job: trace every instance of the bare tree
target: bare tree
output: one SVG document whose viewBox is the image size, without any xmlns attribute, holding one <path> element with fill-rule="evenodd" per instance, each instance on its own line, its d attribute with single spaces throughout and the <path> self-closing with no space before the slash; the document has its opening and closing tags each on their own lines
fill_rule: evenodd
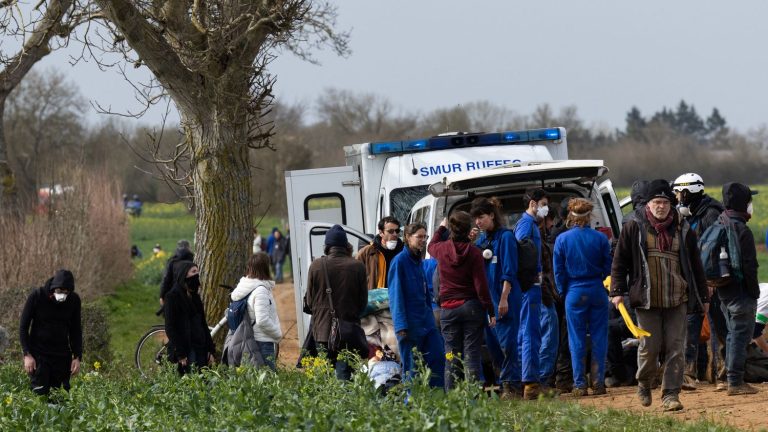
<svg viewBox="0 0 768 432">
<path fill-rule="evenodd" d="M 153 103 L 163 90 L 170 96 L 180 113 L 184 139 L 170 155 L 154 154 L 155 161 L 163 167 L 166 179 L 184 185 L 194 205 L 196 220 L 195 241 L 204 289 L 203 296 L 209 320 L 218 319 L 226 303 L 226 293 L 216 287 L 221 283 L 231 283 L 241 275 L 248 252 L 254 200 L 250 185 L 250 150 L 270 147 L 271 125 L 263 120 L 271 102 L 274 79 L 267 71 L 268 64 L 282 47 L 311 60 L 309 51 L 319 46 L 329 46 L 340 54 L 347 54 L 348 34 L 334 32 L 336 9 L 331 3 L 307 0 L 246 0 L 237 2 L 225 0 L 176 0 L 160 1 L 138 0 L 95 0 L 108 22 L 105 26 L 109 33 L 95 32 L 88 37 L 89 44 L 107 50 L 114 48 L 128 61 L 137 66 L 145 65 L 153 74 L 156 82 L 137 88 Z"/>
<path fill-rule="evenodd" d="M 0 51 L 0 62 L 2 66 L 0 73 L 0 209 L 8 210 L 16 208 L 16 182 L 14 173 L 9 164 L 8 147 L 3 126 L 3 118 L 7 98 L 36 63 L 56 48 L 52 43 L 52 39 L 56 36 L 63 38 L 65 42 L 71 32 L 87 15 L 76 11 L 74 0 L 41 0 L 29 13 L 25 13 L 15 0 L 0 2 L 0 29 L 7 42 L 14 40 L 21 46 L 10 53 Z"/>
</svg>

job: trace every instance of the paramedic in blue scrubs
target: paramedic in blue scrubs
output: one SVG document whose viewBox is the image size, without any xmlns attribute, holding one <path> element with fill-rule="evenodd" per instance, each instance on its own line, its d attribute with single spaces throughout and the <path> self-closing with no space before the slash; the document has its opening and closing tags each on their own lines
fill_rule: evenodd
<svg viewBox="0 0 768 432">
<path fill-rule="evenodd" d="M 517 243 L 513 233 L 502 225 L 501 204 L 497 198 L 478 197 L 473 201 L 470 213 L 478 229 L 482 231 L 476 242 L 483 253 L 486 275 L 492 302 L 497 312 L 496 326 L 485 334 L 496 339 L 502 353 L 497 366 L 500 370 L 501 399 L 510 399 L 522 395 L 521 380 L 521 369 L 518 351 L 518 335 L 520 324 L 521 291 L 516 277 L 517 269 Z"/>
<path fill-rule="evenodd" d="M 539 222 L 545 218 L 549 210 L 548 206 L 549 198 L 547 193 L 542 188 L 527 190 L 522 200 L 527 208 L 514 228 L 515 236 L 518 242 L 528 239 L 532 239 L 538 251 L 538 259 L 537 270 L 539 274 L 538 282 L 526 289 L 521 285 L 522 295 L 520 321 L 520 329 L 518 337 L 518 342 L 521 353 L 522 379 L 524 386 L 523 398 L 527 400 L 536 400 L 540 392 L 540 364 L 539 355 L 541 343 L 540 310 L 542 301 L 541 280 L 542 263 L 541 258 L 541 237 L 538 226 Z"/>
<path fill-rule="evenodd" d="M 589 333 L 591 341 L 591 356 L 590 375 L 593 382 L 593 395 L 606 394 L 604 381 L 607 350 L 609 302 L 606 290 L 603 285 L 603 281 L 611 272 L 611 249 L 606 235 L 589 227 L 593 206 L 591 202 L 582 198 L 574 198 L 569 201 L 567 223 L 570 229 L 559 236 L 555 242 L 554 255 L 554 270 L 557 287 L 561 295 L 565 297 L 565 306 L 574 382 L 574 388 L 572 393 L 575 397 L 586 396 L 588 385 L 586 380 L 587 334 Z"/>
<path fill-rule="evenodd" d="M 389 283 L 388 292 L 390 308 L 398 343 L 404 380 L 412 379 L 416 371 L 413 349 L 417 350 L 423 357 L 431 372 L 430 386 L 443 388 L 444 384 L 445 360 L 444 341 L 435 324 L 432 307 L 432 292 L 429 291 L 422 262 L 427 240 L 426 228 L 422 223 L 409 224 L 405 229 L 405 248 L 391 260 L 389 267 L 388 278 Z"/>
</svg>

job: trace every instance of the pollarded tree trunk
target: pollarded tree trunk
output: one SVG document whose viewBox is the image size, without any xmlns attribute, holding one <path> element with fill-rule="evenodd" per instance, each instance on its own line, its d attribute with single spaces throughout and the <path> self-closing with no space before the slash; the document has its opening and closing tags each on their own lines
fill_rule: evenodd
<svg viewBox="0 0 768 432">
<path fill-rule="evenodd" d="M 195 238 L 196 262 L 200 264 L 201 276 L 204 286 L 202 293 L 208 323 L 212 325 L 221 318 L 229 299 L 229 291 L 219 287 L 218 284 L 234 285 L 244 273 L 245 264 L 250 248 L 249 240 L 252 227 L 252 203 L 248 148 L 244 143 L 247 130 L 245 126 L 232 121 L 229 115 L 214 115 L 208 120 L 194 124 L 185 118 L 185 128 L 188 142 L 193 152 L 192 171 L 196 223 Z"/>
</svg>

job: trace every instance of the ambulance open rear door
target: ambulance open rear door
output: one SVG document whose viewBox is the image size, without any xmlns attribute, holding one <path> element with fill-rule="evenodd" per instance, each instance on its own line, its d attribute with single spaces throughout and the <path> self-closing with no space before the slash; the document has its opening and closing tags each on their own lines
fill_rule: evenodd
<svg viewBox="0 0 768 432">
<path fill-rule="evenodd" d="M 292 231 L 290 238 L 292 269 L 297 308 L 297 315 L 301 315 L 301 303 L 305 290 L 306 272 L 312 257 L 307 255 L 309 238 L 302 233 L 302 224 L 308 221 L 318 222 L 332 225 L 339 224 L 354 230 L 363 231 L 363 214 L 360 178 L 356 170 L 350 166 L 290 171 L 285 171 L 286 189 L 289 221 Z M 300 340 L 303 340 L 304 328 L 299 326 Z"/>
</svg>

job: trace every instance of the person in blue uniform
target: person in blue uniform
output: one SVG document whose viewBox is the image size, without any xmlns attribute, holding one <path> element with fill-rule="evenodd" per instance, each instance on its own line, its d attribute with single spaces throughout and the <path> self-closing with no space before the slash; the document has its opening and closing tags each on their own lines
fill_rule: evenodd
<svg viewBox="0 0 768 432">
<path fill-rule="evenodd" d="M 432 292 L 428 290 L 427 282 L 422 262 L 427 239 L 426 228 L 423 224 L 416 223 L 407 226 L 405 230 L 405 247 L 390 263 L 388 275 L 389 286 L 388 290 L 390 309 L 397 337 L 402 366 L 402 370 L 405 380 L 412 379 L 415 372 L 414 349 L 423 355 L 424 361 L 431 371 L 430 382 L 431 387 L 444 387 L 445 360 L 444 341 L 435 324 L 432 308 Z"/>
<path fill-rule="evenodd" d="M 494 307 L 497 311 L 496 327 L 486 332 L 487 339 L 494 338 L 500 349 L 500 357 L 496 366 L 500 369 L 501 399 L 510 399 L 522 395 L 521 380 L 521 368 L 518 349 L 518 335 L 520 324 L 521 291 L 516 277 L 517 269 L 517 243 L 513 232 L 502 226 L 501 203 L 497 198 L 480 197 L 473 200 L 470 212 L 478 229 L 482 231 L 476 241 L 483 254 L 488 285 Z M 489 346 L 492 341 L 486 341 Z"/>
<path fill-rule="evenodd" d="M 611 273 L 611 250 L 607 237 L 603 234 L 591 228 L 589 224 L 594 205 L 588 199 L 576 198 L 569 201 L 567 224 L 571 228 L 556 239 L 554 251 L 554 271 L 557 287 L 561 296 L 565 296 L 565 305 L 574 381 L 573 396 L 587 396 L 586 367 L 587 350 L 586 343 L 588 332 L 591 339 L 591 362 L 590 369 L 593 382 L 593 394 L 606 394 L 604 381 L 607 350 L 609 300 L 602 281 Z"/>
<path fill-rule="evenodd" d="M 537 270 L 539 274 L 538 282 L 529 287 L 521 285 L 520 329 L 518 337 L 518 342 L 521 352 L 522 380 L 524 384 L 523 398 L 527 400 L 536 400 L 540 392 L 540 357 L 541 335 L 540 312 L 542 300 L 541 279 L 542 264 L 541 259 L 541 237 L 538 227 L 539 222 L 547 216 L 549 209 L 549 196 L 542 188 L 527 190 L 523 198 L 526 209 L 522 216 L 515 226 L 515 236 L 518 242 L 528 239 L 532 240 L 536 246 L 538 253 L 538 259 Z"/>
</svg>

